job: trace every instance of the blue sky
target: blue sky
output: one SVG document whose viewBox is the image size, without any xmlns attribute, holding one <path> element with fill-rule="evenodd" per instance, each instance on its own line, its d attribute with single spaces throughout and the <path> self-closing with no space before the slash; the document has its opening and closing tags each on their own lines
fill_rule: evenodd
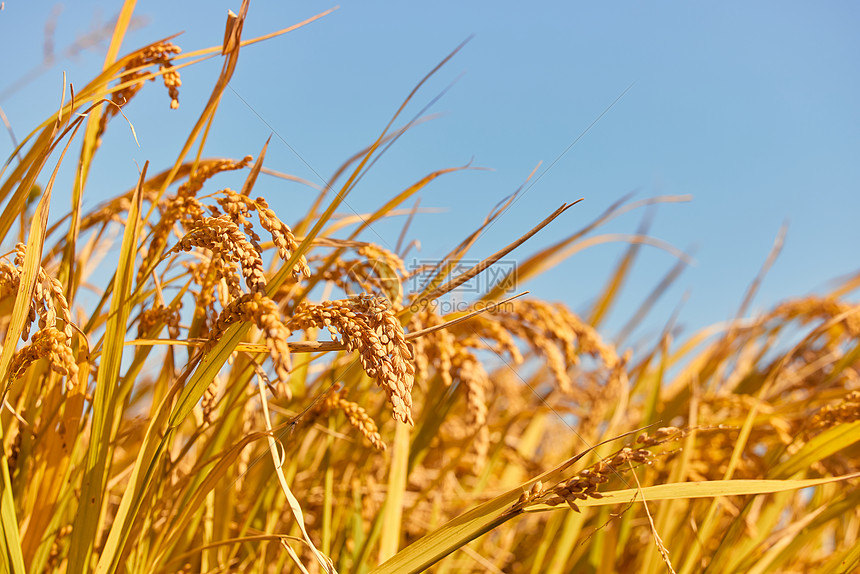
<svg viewBox="0 0 860 574">
<path fill-rule="evenodd" d="M 416 82 L 466 37 L 474 38 L 420 93 L 403 118 L 409 118 L 453 83 L 430 111 L 441 115 L 409 132 L 378 163 L 349 198 L 347 211 L 367 212 L 432 170 L 472 163 L 494 170 L 462 172 L 439 178 L 422 194 L 422 206 L 447 209 L 418 217 L 409 236 L 421 239 L 421 259 L 441 256 L 477 226 L 495 203 L 519 187 L 538 162 L 551 167 L 475 246 L 474 256 L 486 256 L 522 234 L 565 201 L 586 198 L 515 254 L 522 257 L 579 229 L 621 196 L 692 195 L 691 202 L 662 205 L 649 233 L 682 249 L 695 249 L 696 264 L 688 268 L 654 311 L 642 335 L 659 328 L 687 292 L 681 319 L 688 331 L 730 318 L 768 253 L 782 222 L 790 223 L 785 249 L 762 287 L 754 308 L 763 309 L 785 298 L 825 289 L 830 279 L 859 269 L 857 216 L 860 211 L 860 40 L 856 30 L 860 8 L 849 2 L 682 3 L 476 2 L 395 3 L 346 1 L 334 13 L 301 30 L 243 50 L 230 90 L 225 95 L 206 156 L 254 156 L 274 129 L 266 166 L 316 181 L 331 174 L 342 161 L 375 138 Z M 126 108 L 141 145 L 117 122 L 106 136 L 87 192 L 90 204 L 131 187 L 144 160 L 160 171 L 175 156 L 204 104 L 221 64 L 214 60 L 184 72 L 179 111 L 170 110 L 165 89 L 152 84 Z M 57 108 L 64 70 L 69 82 L 83 86 L 101 66 L 104 47 L 63 58 L 11 94 L 7 88 L 42 61 L 44 26 L 53 9 L 52 3 L 11 1 L 0 14 L 0 47 L 5 55 L 0 102 L 19 139 Z M 239 10 L 239 0 L 199 2 L 138 2 L 137 13 L 146 23 L 128 35 L 125 50 L 182 31 L 176 42 L 185 52 L 221 43 L 227 9 Z M 540 298 L 563 301 L 580 310 L 599 292 L 624 246 L 608 243 L 578 254 L 540 279 L 521 285 Z M 608 327 L 618 328 L 676 260 L 668 253 L 646 246 Z M 246 38 L 281 29 L 335 5 L 317 2 L 252 2 L 244 32 Z M 64 6 L 53 37 L 57 53 L 119 10 L 119 2 L 80 1 Z M 289 223 L 310 200 L 306 189 L 266 177 L 257 189 Z M 366 239 L 394 246 L 403 221 L 380 222 Z M 634 233 L 644 210 L 616 219 L 604 231 Z M 629 91 L 562 157 L 563 152 L 629 87 Z M 12 148 L 7 133 L 0 134 L 0 152 L 5 158 Z M 59 193 L 52 216 L 60 216 L 68 197 Z"/>
</svg>

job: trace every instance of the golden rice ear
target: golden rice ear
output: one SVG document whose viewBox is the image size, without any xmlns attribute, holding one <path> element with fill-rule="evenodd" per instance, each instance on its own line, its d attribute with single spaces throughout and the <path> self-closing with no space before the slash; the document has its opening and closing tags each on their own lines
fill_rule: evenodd
<svg viewBox="0 0 860 574">
<path fill-rule="evenodd" d="M 230 326 L 240 323 L 249 323 L 255 325 L 260 331 L 265 341 L 277 375 L 281 381 L 287 381 L 290 375 L 291 367 L 290 351 L 287 340 L 291 335 L 291 330 L 282 322 L 276 303 L 258 292 L 254 292 L 249 294 L 245 294 L 232 301 L 219 315 L 209 335 L 209 341 L 203 352 L 205 353 L 214 347 L 215 343 L 227 330 Z"/>
<path fill-rule="evenodd" d="M 70 339 L 72 326 L 67 303 L 62 292 L 62 285 L 49 281 L 40 263 L 45 241 L 51 196 L 55 180 L 66 153 L 83 121 L 82 116 L 72 120 L 61 112 L 65 106 L 61 105 L 61 110 L 50 131 L 46 129 L 43 133 L 48 135 L 43 147 L 34 146 L 31 150 L 37 156 L 30 161 L 36 161 L 7 205 L 0 220 L 0 238 L 4 238 L 12 223 L 6 217 L 17 219 L 18 213 L 9 211 L 21 209 L 23 193 L 32 191 L 36 179 L 49 156 L 64 136 L 69 135 L 68 140 L 37 204 L 30 223 L 26 246 L 20 244 L 16 251 L 17 289 L 11 317 L 0 354 L 0 382 L 3 386 L 0 403 L 4 402 L 11 385 L 10 376 L 17 340 L 30 328 L 38 302 L 44 303 L 45 308 L 41 318 L 42 328 L 48 327 L 56 315 L 55 305 L 46 298 L 44 285 L 48 283 L 47 290 L 55 294 L 66 324 L 64 330 L 67 346 Z M 4 527 L 13 528 L 5 522 L 12 515 L 8 514 L 4 516 Z M 57 141 L 53 141 L 64 124 L 65 128 Z M 9 181 L 14 183 L 16 175 L 13 173 Z M 39 301 L 34 305 L 34 296 Z M 26 165 L 23 160 L 18 166 Z"/>
<path fill-rule="evenodd" d="M 412 416 L 412 392 L 415 370 L 403 329 L 386 299 L 368 295 L 359 295 L 349 299 L 334 301 L 325 301 L 319 304 L 304 302 L 297 306 L 289 325 L 293 330 L 325 327 L 344 344 L 347 350 L 357 352 L 364 371 L 385 390 L 392 408 L 393 417 L 405 423 L 414 424 Z"/>
<path fill-rule="evenodd" d="M 330 410 L 337 410 L 343 412 L 349 424 L 368 440 L 376 449 L 382 452 L 386 451 L 387 447 L 380 434 L 376 423 L 363 407 L 356 403 L 341 398 L 337 395 L 332 395 L 328 408 Z"/>
<path fill-rule="evenodd" d="M 16 353 L 12 362 L 12 379 L 16 380 L 22 377 L 27 368 L 38 359 L 47 358 L 52 371 L 67 377 L 67 388 L 70 390 L 76 386 L 79 369 L 72 350 L 67 343 L 65 334 L 53 327 L 46 327 L 35 333 L 31 342 Z"/>
<path fill-rule="evenodd" d="M 264 198 L 251 199 L 245 195 L 229 189 L 224 189 L 219 192 L 218 204 L 237 227 L 241 225 L 257 251 L 263 251 L 258 243 L 260 239 L 253 230 L 253 224 L 250 218 L 251 212 L 256 212 L 259 218 L 261 226 L 270 233 L 279 258 L 285 262 L 291 259 L 292 255 L 298 248 L 298 243 L 290 228 L 279 219 Z M 294 277 L 311 276 L 305 257 L 301 255 L 294 269 Z"/>
<path fill-rule="evenodd" d="M 223 215 L 218 217 L 202 217 L 195 228 L 183 237 L 180 242 L 168 251 L 168 255 L 182 251 L 188 252 L 195 248 L 204 248 L 229 261 L 241 266 L 241 272 L 250 293 L 266 293 L 267 282 L 263 265 L 262 257 L 258 249 L 229 216 Z"/>
</svg>

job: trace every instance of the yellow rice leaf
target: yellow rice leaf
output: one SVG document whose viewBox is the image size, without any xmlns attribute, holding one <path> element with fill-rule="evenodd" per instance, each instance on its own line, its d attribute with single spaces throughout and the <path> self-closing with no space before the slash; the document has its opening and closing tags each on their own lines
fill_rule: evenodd
<svg viewBox="0 0 860 574">
<path fill-rule="evenodd" d="M 104 346 L 99 367 L 93 402 L 91 439 L 87 452 L 86 467 L 80 501 L 70 542 L 69 573 L 89 571 L 94 538 L 98 528 L 102 504 L 106 499 L 104 492 L 110 473 L 109 456 L 114 430 L 113 418 L 118 409 L 114 399 L 120 377 L 121 362 L 131 304 L 130 300 L 133 280 L 136 273 L 136 257 L 138 250 L 140 230 L 140 215 L 144 182 L 146 178 L 148 162 L 143 169 L 131 204 L 119 254 L 119 258 L 104 339 Z M 101 556 L 102 560 L 113 557 L 112 548 L 107 546 Z"/>
<path fill-rule="evenodd" d="M 808 469 L 811 465 L 848 447 L 860 440 L 860 421 L 840 424 L 824 431 L 807 442 L 789 458 L 772 469 L 769 475 L 774 478 L 786 478 L 802 470 Z"/>
<path fill-rule="evenodd" d="M 181 513 L 177 516 L 172 517 L 169 527 L 165 526 L 167 533 L 165 539 L 169 541 L 185 532 L 194 514 L 200 512 L 204 500 L 216 487 L 218 483 L 229 471 L 241 454 L 243 448 L 253 442 L 265 438 L 267 434 L 260 432 L 256 432 L 243 437 L 220 454 L 216 462 L 210 466 L 199 469 L 201 474 L 206 474 L 182 506 Z M 164 544 L 161 553 L 152 562 L 159 564 L 167 557 L 163 554 L 171 548 L 170 544 Z"/>
<path fill-rule="evenodd" d="M 379 550 L 380 562 L 384 561 L 397 553 L 402 534 L 401 527 L 404 505 L 404 495 L 407 485 L 411 427 L 404 423 L 396 422 L 397 427 L 390 462 L 390 468 L 388 480 L 388 487 L 383 512 L 384 527 L 381 533 Z"/>
<path fill-rule="evenodd" d="M 13 307 L 12 317 L 0 355 L 0 380 L 4 386 L 0 401 L 4 400 L 13 382 L 9 380 L 12 359 L 29 313 L 40 268 L 50 204 L 51 194 L 57 173 L 74 135 L 74 132 L 68 141 L 37 205 L 30 227 L 27 243 L 27 248 L 23 263 L 23 271 Z M 0 494 L 0 521 L 8 560 L 13 572 L 24 572 L 24 563 L 7 462 L 4 454 L 0 463 L 0 470 L 3 480 L 3 490 Z M 29 191 L 54 147 L 47 144 L 40 152 L 38 163 L 33 164 L 22 185 Z M 58 117 L 51 131 L 47 142 L 51 142 L 59 129 L 62 119 Z M 75 132 L 80 124 L 76 122 Z"/>
<path fill-rule="evenodd" d="M 550 484 L 562 480 L 564 471 L 595 449 L 642 430 L 638 429 L 597 444 L 550 470 L 507 492 L 488 501 L 450 521 L 439 529 L 418 540 L 372 570 L 370 574 L 398 574 L 406 572 L 420 572 L 471 541 L 521 514 L 521 512 L 509 512 L 512 505 L 517 502 L 521 494 L 530 490 L 536 482 Z"/>
<path fill-rule="evenodd" d="M 0 356 L 0 380 L 4 386 L 0 400 L 4 399 L 11 384 L 9 380 L 12 358 L 21 335 L 29 312 L 41 261 L 41 257 L 47 223 L 49 205 L 52 185 L 47 185 L 34 214 L 27 243 L 27 250 L 24 262 L 24 272 L 20 282 L 13 309 L 11 322 L 7 331 Z M 39 166 L 34 165 L 23 184 L 29 191 L 51 150 L 45 148 Z M 3 221 L 9 216 L 13 221 L 18 214 L 8 216 L 4 212 Z M 60 124 L 56 124 L 51 137 L 55 134 Z"/>
<path fill-rule="evenodd" d="M 0 456 L 0 474 L 2 474 L 2 492 L 0 492 L 0 529 L 2 529 L 3 545 L 6 551 L 0 554 L 0 572 L 10 572 L 24 574 L 26 571 L 22 552 L 11 482 L 6 455 L 4 451 Z"/>
<path fill-rule="evenodd" d="M 612 504 L 625 504 L 634 500 L 641 501 L 640 491 L 648 502 L 666 500 L 708 498 L 724 496 L 734 496 L 768 494 L 808 488 L 843 481 L 860 477 L 860 472 L 836 477 L 800 480 L 775 480 L 739 479 L 662 484 L 645 487 L 640 490 L 633 488 L 601 493 L 603 498 L 586 500 L 576 502 L 581 507 L 602 506 Z M 545 510 L 553 507 L 541 507 Z"/>
<path fill-rule="evenodd" d="M 0 240 L 4 240 L 18 217 L 26 208 L 26 201 L 53 148 L 55 138 L 60 126 L 53 117 L 53 123 L 42 131 L 34 144 L 26 155 L 0 187 L 0 201 L 4 201 L 17 183 L 18 185 L 5 207 L 0 218 Z"/>
<path fill-rule="evenodd" d="M 361 232 L 368 228 L 375 222 L 387 216 L 396 207 L 403 203 L 439 176 L 446 174 L 464 170 L 478 170 L 483 169 L 467 165 L 457 167 L 442 169 L 433 172 L 427 175 L 417 182 L 411 185 L 391 199 L 376 211 L 373 215 L 362 222 L 349 237 L 349 239 L 354 239 L 359 236 Z"/>
<path fill-rule="evenodd" d="M 601 291 L 597 301 L 592 307 L 587 323 L 597 328 L 609 313 L 613 303 L 619 295 L 627 276 L 630 271 L 638 253 L 641 248 L 641 244 L 637 242 L 632 242 L 618 262 L 615 269 L 608 282 Z M 637 235 L 647 235 L 652 220 L 653 211 L 649 211 L 642 223 L 637 231 Z"/>
<path fill-rule="evenodd" d="M 417 541 L 383 564 L 372 570 L 370 574 L 389 574 L 409 572 L 420 572 L 460 547 L 518 515 L 507 511 L 534 480 L 487 502 L 451 521 L 440 529 Z M 576 503 L 580 507 L 604 506 L 614 504 L 626 504 L 632 501 L 641 501 L 643 495 L 648 502 L 666 500 L 764 494 L 801 489 L 860 477 L 860 472 L 838 477 L 804 480 L 728 480 L 663 484 L 635 489 L 627 489 L 602 493 L 603 498 L 598 499 L 590 498 Z M 542 512 L 568 508 L 537 505 L 525 512 Z M 541 476 L 546 478 L 557 473 L 564 466 Z"/>
<path fill-rule="evenodd" d="M 585 235 L 600 225 L 624 213 L 640 207 L 654 204 L 689 201 L 690 196 L 661 196 L 622 205 L 628 197 L 623 198 L 611 206 L 599 217 L 582 229 L 563 240 L 542 250 L 518 265 L 516 271 L 518 281 L 522 282 L 547 271 L 572 255 L 586 248 L 600 243 L 618 241 L 649 244 L 667 251 L 682 260 L 690 261 L 688 256 L 668 244 L 647 236 L 618 234 L 609 234 L 583 239 Z M 492 300 L 501 294 L 501 286 L 484 296 L 486 300 Z M 504 284 L 503 280 L 500 285 Z"/>
</svg>

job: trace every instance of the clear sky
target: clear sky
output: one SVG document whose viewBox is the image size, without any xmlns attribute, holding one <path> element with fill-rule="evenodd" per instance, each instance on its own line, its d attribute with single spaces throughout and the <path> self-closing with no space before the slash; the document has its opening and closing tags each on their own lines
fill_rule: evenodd
<svg viewBox="0 0 860 574">
<path fill-rule="evenodd" d="M 520 235 L 565 201 L 586 198 L 515 254 L 524 256 L 579 229 L 621 196 L 692 195 L 692 201 L 660 206 L 649 233 L 684 250 L 695 249 L 695 260 L 650 316 L 649 327 L 657 330 L 688 291 L 680 321 L 690 330 L 730 318 L 769 251 L 782 222 L 790 223 L 785 249 L 761 289 L 754 308 L 761 309 L 787 297 L 825 289 L 829 279 L 858 270 L 860 195 L 860 9 L 854 2 L 660 2 L 345 2 L 332 14 L 299 31 L 245 49 L 213 130 L 206 156 L 255 156 L 274 129 L 266 166 L 316 181 L 377 136 L 416 82 L 465 38 L 475 37 L 421 92 L 403 118 L 408 119 L 454 82 L 430 111 L 441 116 L 416 128 L 386 154 L 348 200 L 346 211 L 369 211 L 430 171 L 468 163 L 494 170 L 455 173 L 436 180 L 422 195 L 422 206 L 446 208 L 445 212 L 420 215 L 411 230 L 422 243 L 421 258 L 439 257 L 477 226 L 496 202 L 519 187 L 539 161 L 546 173 L 480 241 L 473 254 L 484 257 Z M 64 70 L 70 82 L 83 86 L 101 66 L 106 41 L 71 58 L 62 55 L 67 46 L 116 14 L 120 2 L 77 1 L 64 6 L 52 35 L 57 62 L 11 93 L 9 88 L 41 63 L 52 3 L 8 0 L 0 16 L 0 47 L 4 55 L 0 102 L 19 139 L 57 108 Z M 214 60 L 184 72 L 179 109 L 172 111 L 164 88 L 152 85 L 125 109 L 140 139 L 140 149 L 118 121 L 106 137 L 88 191 L 90 204 L 131 187 L 144 160 L 158 170 L 167 167 L 204 104 L 221 64 Z M 187 51 L 220 44 L 227 9 L 239 10 L 240 1 L 140 1 L 136 10 L 143 25 L 128 36 L 126 50 L 181 31 L 175 42 Z M 522 285 L 538 297 L 566 302 L 575 310 L 583 308 L 602 287 L 624 245 L 607 243 L 576 255 L 542 278 Z M 676 260 L 665 252 L 646 246 L 609 327 L 619 327 Z M 252 2 L 244 32 L 246 38 L 283 28 L 331 7 L 333 2 Z M 307 189 L 266 177 L 257 189 L 289 223 L 308 201 Z M 403 221 L 377 224 L 366 238 L 393 247 Z M 605 231 L 634 233 L 644 210 L 616 219 Z M 0 133 L 0 155 L 8 156 L 12 145 L 6 132 Z M 53 217 L 64 211 L 68 195 L 57 194 Z M 599 116 L 600 120 L 564 154 Z"/>
</svg>

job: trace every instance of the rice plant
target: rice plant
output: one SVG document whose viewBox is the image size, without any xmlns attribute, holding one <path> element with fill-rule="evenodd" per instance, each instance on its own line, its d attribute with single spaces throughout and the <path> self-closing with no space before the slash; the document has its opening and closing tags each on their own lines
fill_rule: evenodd
<svg viewBox="0 0 860 574">
<path fill-rule="evenodd" d="M 208 131 L 244 46 L 263 39 L 241 36 L 248 2 L 227 19 L 223 45 L 187 52 L 165 39 L 122 56 L 117 51 L 131 18 L 133 1 L 120 12 L 103 71 L 86 86 L 75 88 L 11 154 L 0 173 L 0 235 L 6 252 L 0 261 L 0 373 L 3 383 L 0 518 L 4 572 L 417 572 L 429 568 L 436 572 L 850 572 L 859 569 L 860 315 L 849 295 L 860 285 L 860 274 L 844 280 L 827 296 L 798 298 L 751 317 L 743 306 L 737 319 L 676 342 L 672 320 L 650 346 L 634 354 L 601 334 L 602 320 L 618 295 L 639 243 L 656 241 L 637 235 L 590 311 L 581 315 L 533 294 L 507 296 L 503 282 L 448 314 L 439 301 L 516 250 L 518 281 L 530 279 L 601 238 L 591 233 L 618 214 L 678 197 L 619 203 L 559 243 L 529 255 L 527 240 L 577 208 L 568 202 L 490 256 L 472 254 L 476 239 L 514 200 L 496 207 L 444 258 L 428 269 L 408 269 L 403 252 L 367 240 L 369 225 L 397 213 L 417 213 L 407 202 L 433 180 L 464 168 L 440 168 L 362 217 L 334 218 L 377 157 L 413 124 L 400 117 L 423 80 L 372 142 L 337 170 L 306 213 L 287 223 L 254 190 L 268 148 L 241 158 L 206 157 Z M 172 165 L 144 166 L 125 192 L 86 212 L 83 206 L 92 163 L 107 129 L 134 130 L 122 113 L 140 90 L 165 86 L 170 107 L 178 106 L 182 69 L 213 57 L 223 62 L 207 102 L 182 102 L 201 109 L 200 116 Z M 71 189 L 53 189 L 62 162 L 77 164 Z M 240 191 L 218 185 L 222 173 L 244 173 Z M 643 313 L 678 272 L 674 268 L 642 306 Z M 109 273 L 93 271 L 94 260 L 108 262 Z M 292 31 L 324 14 L 267 36 Z"/>
</svg>

